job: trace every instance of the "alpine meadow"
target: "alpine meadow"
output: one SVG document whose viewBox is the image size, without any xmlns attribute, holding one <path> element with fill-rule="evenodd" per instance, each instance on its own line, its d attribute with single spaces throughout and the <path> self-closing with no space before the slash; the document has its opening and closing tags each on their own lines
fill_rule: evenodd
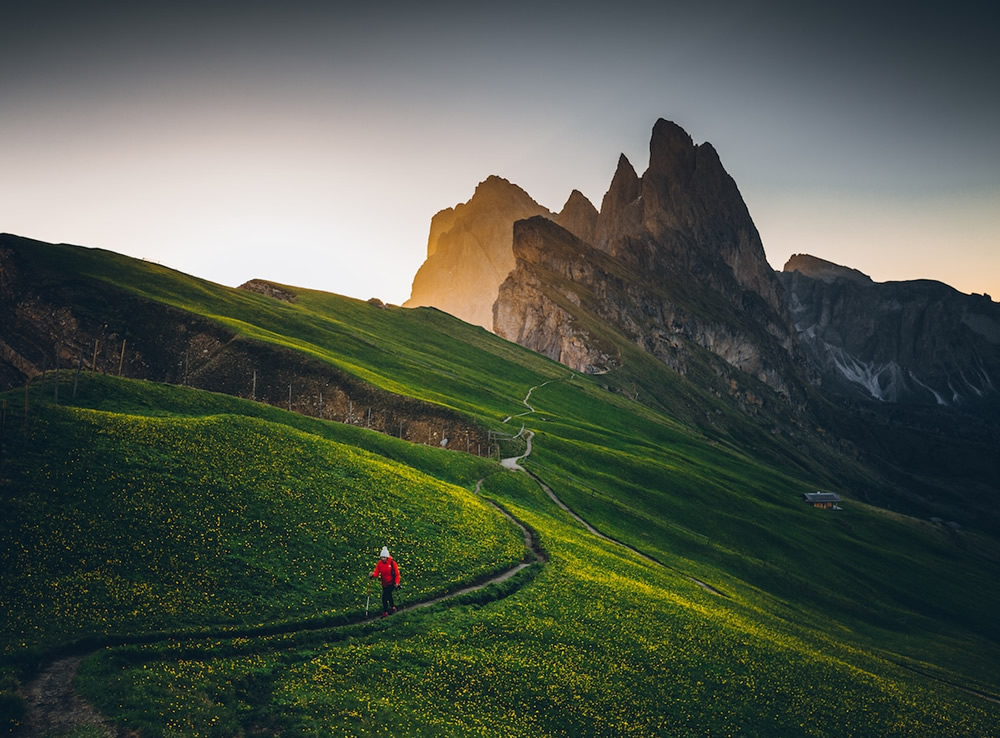
<svg viewBox="0 0 1000 738">
<path fill-rule="evenodd" d="M 679 373 L 612 335 L 606 341 L 622 360 L 605 374 L 577 371 L 431 307 L 405 308 L 264 282 L 236 290 L 111 252 L 2 236 L 0 284 L 22 315 L 38 314 L 38 333 L 62 349 L 25 383 L 6 371 L 0 425 L 0 624 L 3 722 L 14 735 L 91 736 L 987 736 L 1000 734 L 1000 543 L 995 526 L 932 522 L 922 501 L 902 494 L 908 482 L 841 450 L 822 430 L 796 433 L 745 413 L 706 383 L 698 365 Z M 384 619 L 370 574 L 383 544 L 391 550 L 403 576 L 395 614 Z M 77 707 L 64 711 L 43 699 L 59 672 Z M 820 489 L 838 494 L 840 510 L 813 508 L 802 497 Z M 926 477 L 920 488 L 947 488 L 948 481 Z"/>
</svg>

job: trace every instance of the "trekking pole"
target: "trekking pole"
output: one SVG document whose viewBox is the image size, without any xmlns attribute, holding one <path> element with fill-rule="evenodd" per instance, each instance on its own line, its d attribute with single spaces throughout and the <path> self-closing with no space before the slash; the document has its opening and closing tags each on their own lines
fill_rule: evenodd
<svg viewBox="0 0 1000 738">
<path fill-rule="evenodd" d="M 365 614 L 365 618 L 368 618 L 369 607 L 371 595 L 371 578 L 372 577 L 368 576 L 369 581 L 367 589 L 367 596 Z"/>
</svg>

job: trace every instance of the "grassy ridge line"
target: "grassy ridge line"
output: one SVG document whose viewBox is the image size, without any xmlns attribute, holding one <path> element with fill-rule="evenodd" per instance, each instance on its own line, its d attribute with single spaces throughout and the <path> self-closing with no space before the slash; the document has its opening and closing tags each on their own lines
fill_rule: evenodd
<svg viewBox="0 0 1000 738">
<path fill-rule="evenodd" d="M 917 701 L 926 695 L 928 708 L 906 702 L 871 702 L 870 696 L 890 691 L 900 678 L 882 659 L 870 659 L 873 652 L 865 643 L 884 643 L 888 650 L 925 649 L 925 657 L 962 674 L 978 670 L 995 684 L 996 639 L 981 627 L 996 595 L 985 589 L 979 597 L 963 588 L 997 581 L 996 570 L 910 522 L 881 517 L 858 505 L 858 515 L 833 516 L 808 511 L 797 501 L 798 486 L 815 478 L 790 465 L 786 476 L 771 462 L 763 462 L 753 448 L 766 430 L 748 436 L 742 454 L 734 451 L 736 438 L 717 440 L 714 448 L 698 432 L 602 392 L 593 380 L 548 386 L 535 429 L 547 433 L 540 470 L 559 492 L 605 530 L 623 529 L 622 538 L 695 562 L 708 580 L 726 582 L 733 608 L 741 608 L 739 626 L 730 627 L 728 610 L 700 600 L 690 607 L 702 620 L 669 617 L 643 586 L 644 597 L 634 597 L 626 590 L 639 580 L 632 575 L 613 583 L 599 567 L 606 559 L 595 547 L 576 546 L 573 551 L 562 551 L 558 576 L 542 572 L 545 582 L 566 600 L 519 592 L 544 603 L 534 614 L 559 635 L 585 638 L 589 634 L 565 634 L 566 625 L 578 617 L 573 607 L 592 607 L 599 595 L 629 603 L 637 617 L 651 622 L 636 624 L 633 633 L 648 640 L 664 634 L 683 643 L 688 628 L 721 636 L 718 645 L 706 636 L 690 643 L 690 665 L 669 661 L 671 668 L 656 673 L 664 678 L 696 676 L 686 700 L 682 692 L 669 693 L 670 685 L 646 683 L 651 695 L 673 697 L 668 706 L 690 713 L 691 725 L 734 728 L 692 705 L 707 694 L 698 686 L 697 663 L 705 672 L 725 673 L 746 667 L 726 661 L 744 645 L 731 634 L 756 629 L 789 633 L 788 654 L 757 644 L 758 662 L 771 685 L 744 690 L 723 686 L 720 699 L 735 702 L 749 720 L 756 715 L 761 734 L 782 734 L 778 729 L 798 727 L 765 713 L 783 700 L 785 686 L 798 699 L 819 701 L 823 724 L 835 735 L 837 704 L 858 697 L 867 710 L 891 708 L 905 717 L 900 720 L 911 725 L 925 709 L 937 708 L 954 723 L 940 734 L 957 734 L 959 704 L 917 691 Z M 413 664 L 427 664 L 437 644 L 451 647 L 454 673 L 447 673 L 450 690 L 441 695 L 457 695 L 470 662 L 491 668 L 474 648 L 477 634 L 480 638 L 495 635 L 472 631 L 467 640 L 440 635 L 413 646 Z M 609 707 L 608 715 L 620 715 L 596 689 L 618 686 L 613 678 L 615 661 L 597 659 L 596 666 L 577 659 L 573 665 L 582 669 L 580 679 L 559 670 L 567 683 L 583 689 L 589 678 L 595 703 L 578 708 L 578 713 Z M 826 663 L 822 653 L 828 648 L 847 666 L 834 666 L 836 688 L 818 687 L 812 694 L 804 694 L 797 679 L 823 676 L 823 670 L 782 670 L 767 658 L 792 655 Z M 605 612 L 586 623 L 604 630 L 625 627 L 614 634 L 613 643 L 635 658 L 631 662 L 638 671 L 649 663 L 662 665 L 656 652 L 623 636 L 628 627 L 613 620 L 613 613 Z M 833 581 L 825 582 L 802 554 L 810 551 L 815 537 L 838 566 L 846 566 Z M 922 583 L 912 570 L 900 576 L 898 567 L 917 567 L 929 561 L 932 579 L 950 568 L 952 590 L 932 582 L 931 595 L 919 588 L 906 592 L 914 582 Z M 868 597 L 831 618 L 823 599 L 837 593 L 848 601 L 851 587 L 863 586 Z M 503 708 L 518 707 L 491 693 L 491 684 L 481 679 L 476 685 L 502 725 Z M 497 656 L 518 645 L 514 616 L 495 640 Z M 546 678 L 553 675 L 525 652 L 511 668 L 524 664 L 521 677 Z M 512 407 L 525 388 L 541 380 L 522 368 L 501 371 L 507 385 L 516 376 L 529 378 L 503 407 Z M 623 693 L 644 705 L 646 726 L 671 719 L 633 690 Z M 678 539 L 675 523 L 723 545 L 697 547 L 690 540 Z M 853 705 L 838 732 L 866 727 Z M 882 678 L 886 684 L 853 686 L 845 676 L 860 668 L 863 680 Z M 515 690 L 545 699 L 532 685 L 508 684 Z M 829 625 L 831 634 L 809 634 L 810 622 Z M 541 625 L 532 633 L 542 647 L 550 643 Z M 789 714 L 808 719 L 810 714 L 801 704 L 794 704 Z M 881 563 L 882 548 L 894 553 L 893 567 Z M 394 653 L 381 645 L 370 651 L 392 659 Z M 374 666 L 367 683 L 374 690 L 379 685 Z M 437 386 L 450 386 L 445 377 L 431 377 Z M 670 580 L 692 602 L 696 599 L 676 581 Z M 968 605 L 969 613 L 956 620 L 954 612 Z M 580 594 L 563 585 L 566 581 L 581 585 Z M 901 679 L 905 687 L 917 684 L 911 675 Z M 459 357 L 475 353 L 452 345 Z M 896 725 L 885 734 L 906 734 Z M 601 644 L 591 643 L 589 649 L 601 654 Z M 874 724 L 885 726 L 887 711 Z M 418 694 L 425 698 L 439 692 L 427 691 Z M 335 698 L 324 693 L 319 698 L 328 701 Z"/>
<path fill-rule="evenodd" d="M 207 319 L 274 346 L 302 352 L 393 393 L 453 408 L 481 419 L 503 417 L 517 387 L 564 370 L 560 365 L 433 309 L 407 310 L 391 306 L 381 309 L 358 300 L 295 288 L 286 288 L 297 300 L 290 304 L 255 293 L 214 284 L 160 266 L 95 249 L 31 242 L 29 247 L 18 239 L 13 245 L 27 265 L 27 273 L 43 289 L 68 300 L 84 295 L 97 299 L 77 284 L 82 279 L 97 280 L 102 294 L 136 296 Z M 114 329 L 128 334 L 127 316 L 120 316 L 127 323 Z M 89 305 L 73 305 L 85 314 Z M 98 310 L 109 307 L 102 302 Z"/>
</svg>

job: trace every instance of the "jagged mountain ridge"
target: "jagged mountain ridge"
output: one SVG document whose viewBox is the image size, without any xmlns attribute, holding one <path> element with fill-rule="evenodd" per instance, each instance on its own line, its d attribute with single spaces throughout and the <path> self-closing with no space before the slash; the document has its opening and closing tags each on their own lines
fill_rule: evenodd
<svg viewBox="0 0 1000 738">
<path fill-rule="evenodd" d="M 660 119 L 652 129 L 649 167 L 640 178 L 622 154 L 597 218 L 591 248 L 611 258 L 600 263 L 580 245 L 567 249 L 568 236 L 551 229 L 513 227 L 515 266 L 500 287 L 494 310 L 494 330 L 501 335 L 580 369 L 615 367 L 615 357 L 608 354 L 596 330 L 570 318 L 575 307 L 562 308 L 552 294 L 555 288 L 571 306 L 577 287 L 598 297 L 591 301 L 594 314 L 675 370 L 685 374 L 703 349 L 797 405 L 803 402 L 801 359 L 795 346 L 777 278 L 767 262 L 760 238 L 736 185 L 709 144 L 695 145 L 690 136 L 674 123 Z M 545 297 L 528 295 L 540 283 L 537 266 L 561 273 L 567 278 L 549 284 Z M 575 263 L 560 270 L 546 250 L 553 249 Z M 610 275 L 623 269 L 629 272 L 627 279 Z"/>
<path fill-rule="evenodd" d="M 762 241 L 735 182 L 725 170 L 715 149 L 708 143 L 697 145 L 677 124 L 661 119 L 654 126 L 650 140 L 650 165 L 641 177 L 622 154 L 599 212 L 576 190 L 557 216 L 540 207 L 521 224 L 506 211 L 493 210 L 492 215 L 508 225 L 492 227 L 503 236 L 491 239 L 480 229 L 480 245 L 494 261 L 514 264 L 495 288 L 492 279 L 477 282 L 476 323 L 582 371 L 605 372 L 618 366 L 614 350 L 594 321 L 575 318 L 583 291 L 592 296 L 590 313 L 674 369 L 684 374 L 697 351 L 707 350 L 743 374 L 758 380 L 800 408 L 808 385 L 843 390 L 882 402 L 913 402 L 973 409 L 977 406 L 992 408 L 1000 381 L 993 334 L 998 331 L 986 298 L 971 298 L 971 324 L 961 318 L 968 308 L 929 309 L 934 300 L 965 299 L 954 290 L 938 290 L 915 302 L 888 295 L 905 288 L 877 285 L 858 271 L 814 260 L 808 276 L 794 277 L 774 271 L 767 262 Z M 877 355 L 869 349 L 841 345 L 838 335 L 857 333 L 847 324 L 861 320 L 920 321 L 925 344 L 904 348 L 898 330 L 869 328 L 866 340 L 880 342 Z M 830 296 L 805 286 L 818 276 L 824 285 L 845 280 L 869 295 L 863 310 L 826 310 L 822 319 L 822 340 L 815 336 L 820 317 L 809 318 Z M 422 287 L 429 284 L 429 275 L 447 262 L 448 283 L 461 282 L 461 262 L 429 243 L 429 257 L 418 274 Z M 420 304 L 431 304 L 469 320 L 471 302 L 449 310 L 451 303 L 422 288 Z M 939 345 L 937 369 L 928 373 L 915 358 L 929 342 Z M 463 223 L 483 218 L 470 213 L 490 204 L 477 196 L 461 206 Z M 492 323 L 482 319 L 483 306 L 496 289 Z M 960 337 L 976 350 L 946 349 Z M 549 227 L 537 221 L 538 215 L 561 227 Z M 896 351 L 908 350 L 914 356 L 893 358 Z M 900 311 L 919 311 L 902 319 Z M 490 178 L 518 191 L 508 181 Z M 596 259 L 599 252 L 613 261 Z"/>
<path fill-rule="evenodd" d="M 1000 357 L 997 352 L 997 305 L 985 297 L 966 297 L 942 285 L 876 285 L 854 269 L 812 261 L 810 275 L 776 273 L 766 261 L 761 240 L 737 187 L 708 143 L 697 146 L 679 126 L 658 120 L 650 140 L 650 167 L 640 176 L 622 155 L 588 240 L 543 214 L 509 224 L 515 265 L 499 287 L 493 309 L 495 333 L 581 371 L 605 375 L 604 386 L 673 413 L 681 403 L 688 418 L 711 436 L 717 432 L 712 404 L 717 401 L 737 410 L 760 428 L 795 445 L 802 457 L 815 453 L 822 464 L 865 463 L 889 481 L 895 490 L 868 498 L 872 503 L 925 513 L 937 506 L 974 511 L 981 522 L 997 489 L 993 458 L 1000 458 Z M 646 357 L 689 381 L 700 393 L 681 400 L 686 390 L 647 364 Z M 896 384 L 879 384 L 879 366 L 900 366 Z"/>
<path fill-rule="evenodd" d="M 776 278 L 766 259 L 760 237 L 735 182 L 725 170 L 715 149 L 708 143 L 697 145 L 681 127 L 661 118 L 654 124 L 649 146 L 649 166 L 640 179 L 634 180 L 634 171 L 623 155 L 602 206 L 596 246 L 632 266 L 656 275 L 672 272 L 694 277 L 723 297 L 739 302 L 746 289 L 758 295 L 777 313 L 781 313 L 781 301 Z"/>
</svg>

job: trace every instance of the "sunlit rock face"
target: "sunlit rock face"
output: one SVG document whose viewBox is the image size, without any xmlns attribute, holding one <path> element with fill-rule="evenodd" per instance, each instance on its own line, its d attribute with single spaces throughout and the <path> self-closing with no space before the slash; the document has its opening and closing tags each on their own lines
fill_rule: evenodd
<svg viewBox="0 0 1000 738">
<path fill-rule="evenodd" d="M 962 295 L 937 282 L 875 284 L 862 272 L 808 257 L 794 257 L 779 275 L 767 263 L 760 237 L 735 183 L 710 144 L 695 145 L 685 130 L 665 119 L 656 122 L 650 140 L 649 168 L 640 177 L 624 155 L 620 157 L 599 211 L 577 190 L 556 215 L 538 204 L 521 189 L 497 176 L 482 182 L 471 200 L 434 216 L 428 245 L 428 257 L 415 279 L 410 305 L 431 304 L 585 373 L 602 373 L 621 365 L 622 340 L 643 350 L 679 373 L 715 371 L 721 378 L 730 369 L 762 383 L 797 408 L 804 407 L 813 385 L 856 399 L 937 405 L 1000 413 L 1000 316 L 989 297 Z M 728 366 L 724 372 L 706 368 L 705 352 Z"/>
<path fill-rule="evenodd" d="M 410 299 L 403 304 L 407 307 L 434 306 L 467 322 L 493 330 L 492 307 L 501 284 L 515 264 L 512 248 L 512 231 L 514 222 L 541 214 L 561 224 L 571 232 L 589 240 L 593 237 L 598 217 L 597 209 L 577 190 L 573 191 L 561 211 L 557 215 L 537 203 L 519 187 L 500 177 L 491 176 L 478 185 L 470 201 L 441 211 L 432 218 L 428 241 L 427 258 L 414 277 Z"/>
<path fill-rule="evenodd" d="M 427 259 L 415 275 L 409 300 L 404 303 L 405 307 L 434 306 L 465 321 L 492 330 L 493 320 L 492 307 L 497 295 L 497 288 L 514 266 L 512 247 L 512 225 L 514 221 L 538 215 L 553 215 L 520 188 L 499 177 L 491 176 L 477 186 L 473 196 L 468 202 L 441 211 L 432 218 L 428 242 Z"/>
<path fill-rule="evenodd" d="M 780 276 L 797 336 L 821 368 L 826 388 L 886 402 L 948 406 L 970 411 L 998 411 L 1000 404 L 1000 306 L 985 295 L 965 295 L 941 283 L 929 280 L 877 283 L 861 272 L 806 255 L 791 256 Z"/>
</svg>

